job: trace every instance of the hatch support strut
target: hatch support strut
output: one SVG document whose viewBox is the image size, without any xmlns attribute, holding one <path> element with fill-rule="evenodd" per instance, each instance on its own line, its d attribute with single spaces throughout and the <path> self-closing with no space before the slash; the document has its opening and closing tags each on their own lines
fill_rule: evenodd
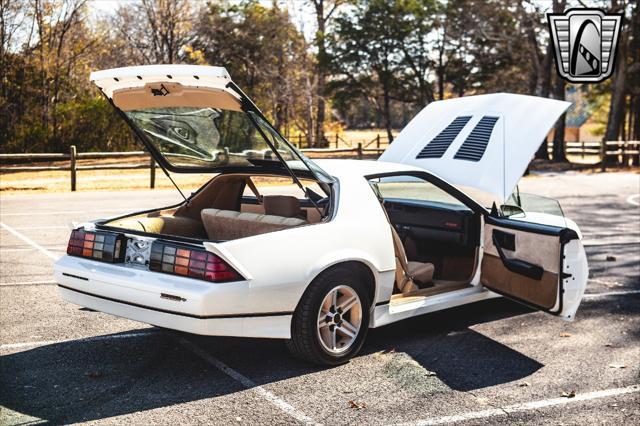
<svg viewBox="0 0 640 426">
<path fill-rule="evenodd" d="M 134 133 L 140 140 L 150 153 L 152 156 L 151 149 L 152 149 L 151 144 L 147 143 L 145 135 L 139 130 L 137 126 L 133 125 L 130 119 L 119 107 L 114 104 L 113 100 L 106 95 L 102 90 L 100 90 L 103 95 L 126 123 L 127 123 Z M 189 200 L 184 194 L 176 183 L 170 175 L 168 171 L 163 164 L 159 161 L 155 161 L 160 167 L 164 173 L 185 201 L 187 208 L 189 205 Z"/>
<path fill-rule="evenodd" d="M 292 178 L 294 182 L 301 190 L 306 198 L 311 202 L 322 219 L 323 215 L 317 204 L 308 193 L 307 190 L 283 158 L 280 153 L 267 136 L 251 114 L 247 114 L 254 126 L 278 158 Z M 241 103 L 243 110 L 249 110 L 256 113 L 266 122 L 268 122 L 262 113 L 258 108 L 244 93 L 234 82 L 231 81 L 226 85 L 240 95 L 241 99 Z M 301 157 L 300 160 L 309 170 L 316 179 L 318 179 L 314 171 L 309 168 Z M 282 139 L 286 141 L 286 140 L 274 127 L 274 129 Z"/>
</svg>

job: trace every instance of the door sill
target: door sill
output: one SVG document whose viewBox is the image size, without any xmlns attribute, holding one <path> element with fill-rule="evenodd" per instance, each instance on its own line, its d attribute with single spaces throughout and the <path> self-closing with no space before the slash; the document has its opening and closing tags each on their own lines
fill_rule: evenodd
<svg viewBox="0 0 640 426">
<path fill-rule="evenodd" d="M 435 286 L 415 291 L 402 294 L 395 294 L 390 297 L 390 305 L 395 306 L 424 300 L 432 296 L 464 289 L 471 288 L 474 286 L 466 282 L 442 282 L 434 284 Z"/>
</svg>

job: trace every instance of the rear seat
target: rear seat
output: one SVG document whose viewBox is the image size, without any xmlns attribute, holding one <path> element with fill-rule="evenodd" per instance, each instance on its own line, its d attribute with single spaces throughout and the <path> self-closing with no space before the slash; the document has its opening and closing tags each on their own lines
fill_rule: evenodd
<svg viewBox="0 0 640 426">
<path fill-rule="evenodd" d="M 306 220 L 299 218 L 243 212 L 215 209 L 203 209 L 201 215 L 203 224 L 209 239 L 216 240 L 232 240 L 303 225 L 308 223 Z"/>
<path fill-rule="evenodd" d="M 195 219 L 185 217 L 173 216 L 159 216 L 155 217 L 142 217 L 126 218 L 108 223 L 109 226 L 121 228 L 141 231 L 149 233 L 182 236 L 194 238 L 204 238 L 206 234 L 201 222 Z"/>
</svg>

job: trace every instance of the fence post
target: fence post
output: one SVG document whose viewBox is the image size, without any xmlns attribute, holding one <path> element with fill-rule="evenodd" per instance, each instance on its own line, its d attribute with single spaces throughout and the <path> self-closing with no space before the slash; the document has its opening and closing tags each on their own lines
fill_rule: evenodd
<svg viewBox="0 0 640 426">
<path fill-rule="evenodd" d="M 156 163 L 153 157 L 151 155 L 150 160 L 150 188 L 153 189 L 155 188 L 156 172 Z"/>
<path fill-rule="evenodd" d="M 583 140 L 581 143 L 582 147 L 581 154 L 581 158 L 584 159 L 585 155 L 585 143 Z"/>
<path fill-rule="evenodd" d="M 338 149 L 339 143 L 339 138 L 338 133 L 336 133 L 335 138 L 335 148 Z"/>
<path fill-rule="evenodd" d="M 362 143 L 358 143 L 357 146 L 357 159 L 361 160 L 363 157 L 363 148 Z"/>
<path fill-rule="evenodd" d="M 620 152 L 619 153 L 616 157 L 617 166 L 621 168 L 624 162 L 624 143 L 618 139 L 616 147 L 616 152 Z"/>
<path fill-rule="evenodd" d="M 377 134 L 376 139 L 376 148 L 380 149 L 380 134 Z"/>
<path fill-rule="evenodd" d="M 606 140 L 603 139 L 601 142 L 601 172 L 605 172 L 606 170 L 606 153 L 607 149 Z"/>
<path fill-rule="evenodd" d="M 70 167 L 71 187 L 71 191 L 74 192 L 76 191 L 76 171 L 77 173 L 76 164 L 76 153 L 77 155 L 76 146 L 71 144 L 70 149 Z"/>
</svg>

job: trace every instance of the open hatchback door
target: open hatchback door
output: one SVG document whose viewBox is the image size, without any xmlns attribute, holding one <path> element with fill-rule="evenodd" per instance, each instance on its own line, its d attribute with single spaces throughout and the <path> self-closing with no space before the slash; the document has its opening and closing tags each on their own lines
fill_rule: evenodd
<svg viewBox="0 0 640 426">
<path fill-rule="evenodd" d="M 559 116 L 569 107 L 570 103 L 538 97 L 500 93 L 452 99 L 431 103 L 412 120 L 383 154 L 380 160 L 407 164 L 420 167 L 450 183 L 477 189 L 492 194 L 493 198 L 503 203 L 509 198 L 536 151 Z M 510 216 L 497 209 L 483 215 L 482 252 L 480 283 L 488 289 L 543 311 L 568 319 L 573 318 L 583 295 L 588 277 L 587 259 L 577 226 L 571 221 L 545 214 L 522 213 Z"/>
<path fill-rule="evenodd" d="M 150 65 L 106 70 L 91 73 L 90 79 L 102 92 L 134 131 L 157 162 L 166 170 L 181 173 L 264 170 L 277 169 L 308 176 L 327 182 L 332 180 L 320 168 L 301 154 L 274 129 L 255 105 L 232 81 L 225 68 L 217 67 L 186 65 Z"/>
</svg>

